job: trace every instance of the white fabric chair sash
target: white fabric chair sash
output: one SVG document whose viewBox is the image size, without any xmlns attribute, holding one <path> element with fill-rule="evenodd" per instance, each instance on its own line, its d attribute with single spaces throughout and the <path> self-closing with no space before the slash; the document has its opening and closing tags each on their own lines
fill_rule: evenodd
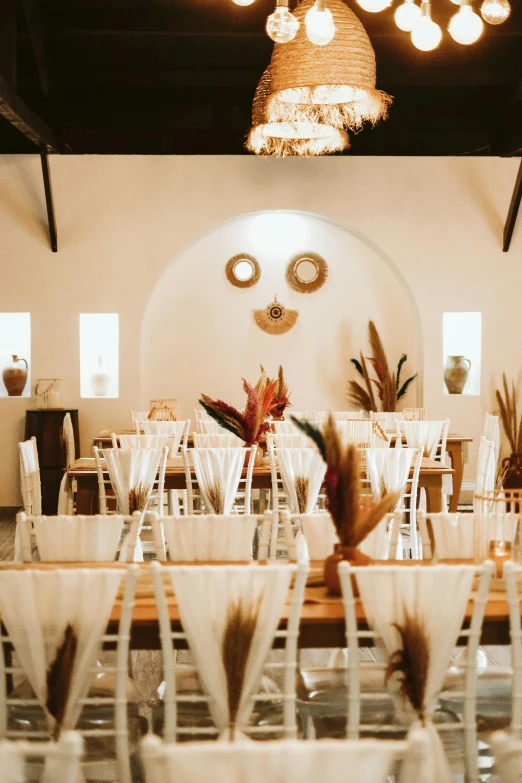
<svg viewBox="0 0 522 783">
<path fill-rule="evenodd" d="M 316 448 L 276 448 L 275 452 L 284 488 L 288 498 L 288 502 L 292 513 L 311 513 L 316 504 L 326 470 L 326 464 Z M 297 484 L 300 480 L 304 480 L 306 488 L 304 492 L 299 492 Z"/>
<path fill-rule="evenodd" d="M 163 517 L 152 523 L 161 526 L 169 554 L 169 559 L 173 561 L 246 561 L 252 559 L 252 544 L 258 520 L 256 516 L 250 515 L 188 515 L 180 517 Z"/>
<path fill-rule="evenodd" d="M 378 422 L 378 423 L 385 431 L 392 432 L 397 432 L 397 421 L 404 421 L 404 414 L 401 412 L 370 412 L 370 418 Z"/>
<path fill-rule="evenodd" d="M 217 421 L 210 419 L 201 419 L 197 422 L 197 426 L 199 433 L 204 434 L 214 434 L 218 435 L 226 432 Z"/>
<path fill-rule="evenodd" d="M 480 564 L 490 557 L 490 542 L 497 541 L 510 542 L 513 548 L 519 520 L 519 515 L 514 513 L 501 514 L 476 512 L 469 514 L 455 514 L 445 513 L 428 515 L 431 525 L 435 547 L 435 556 L 439 559 L 471 559 Z"/>
<path fill-rule="evenodd" d="M 372 492 L 375 498 L 381 499 L 383 492 L 397 492 L 404 493 L 415 456 L 415 450 L 411 448 L 383 449 L 366 449 L 366 466 Z"/>
<path fill-rule="evenodd" d="M 152 434 L 130 434 L 116 436 L 120 448 L 125 449 L 159 449 L 168 448 L 169 452 L 168 456 L 170 459 L 174 458 L 179 450 L 181 439 L 181 434 L 170 435 Z"/>
<path fill-rule="evenodd" d="M 389 514 L 382 518 L 374 529 L 361 543 L 359 547 L 361 551 L 373 560 L 388 560 L 390 557 L 390 547 L 392 539 L 392 533 L 391 524 L 399 525 L 401 514 L 399 511 L 397 515 Z M 394 552 L 393 557 L 396 557 Z"/>
<path fill-rule="evenodd" d="M 130 490 L 140 488 L 146 498 L 150 497 L 157 475 L 162 453 L 161 449 L 121 449 L 103 449 L 103 455 L 106 461 L 109 476 L 116 498 L 119 512 L 128 516 L 130 512 L 129 499 Z"/>
<path fill-rule="evenodd" d="M 222 743 L 193 743 L 164 745 L 158 737 L 149 734 L 142 742 L 141 753 L 146 783 L 268 783 L 345 783 L 385 783 L 393 763 L 404 757 L 407 751 L 407 743 L 387 740 L 322 740 L 318 742 L 305 742 L 298 740 L 238 743 L 226 745 Z"/>
<path fill-rule="evenodd" d="M 35 437 L 29 440 L 19 443 L 21 476 L 21 489 L 25 513 L 32 515 L 41 515 L 41 491 L 39 462 Z"/>
<path fill-rule="evenodd" d="M 275 434 L 288 435 L 298 435 L 303 434 L 299 428 L 290 420 L 283 421 L 272 421 L 272 428 Z"/>
<path fill-rule="evenodd" d="M 226 673 L 222 655 L 222 645 L 230 605 L 241 601 L 247 606 L 256 607 L 257 622 L 247 662 L 236 722 L 238 727 L 246 723 L 253 707 L 251 697 L 257 690 L 265 662 L 284 608 L 294 568 L 288 566 L 268 565 L 261 568 L 256 564 L 251 566 L 184 566 L 164 568 L 171 580 L 179 610 L 181 622 L 195 660 L 202 687 L 209 697 L 209 708 L 215 725 L 223 739 L 227 737 L 230 724 Z"/>
<path fill-rule="evenodd" d="M 41 516 L 33 519 L 33 528 L 40 560 L 50 562 L 105 562 L 115 560 L 124 522 L 124 517 L 118 515 L 98 516 L 63 516 Z"/>
<path fill-rule="evenodd" d="M 441 438 L 442 430 L 445 424 L 445 421 L 399 421 L 398 426 L 399 432 L 405 437 L 408 448 L 422 448 L 424 456 L 434 460 Z"/>
<path fill-rule="evenodd" d="M 345 568 L 341 563 L 340 572 L 344 581 L 346 574 L 355 573 L 358 587 L 370 628 L 376 631 L 381 638 L 388 657 L 403 646 L 395 623 L 403 626 L 406 613 L 421 622 L 429 643 L 430 655 L 426 686 L 426 703 L 427 711 L 426 728 L 429 733 L 430 743 L 426 753 L 425 777 L 421 777 L 424 783 L 452 783 L 453 777 L 439 736 L 431 719 L 464 619 L 476 572 L 475 566 L 440 565 L 429 567 L 415 566 L 407 568 L 389 567 Z M 413 716 L 411 705 L 403 702 L 400 709 Z"/>
<path fill-rule="evenodd" d="M 143 433 L 146 435 L 163 435 L 169 437 L 168 448 L 169 446 L 169 458 L 174 458 L 177 454 L 179 450 L 181 442 L 186 431 L 188 425 L 186 421 L 147 421 L 142 422 Z"/>
<path fill-rule="evenodd" d="M 230 514 L 236 497 L 247 452 L 244 448 L 227 447 L 223 448 L 195 448 L 190 451 L 198 484 L 204 500 L 205 506 L 210 512 L 215 514 L 222 513 L 226 515 Z M 222 510 L 216 507 L 215 492 L 219 488 L 222 500 Z"/>
<path fill-rule="evenodd" d="M 76 636 L 77 644 L 62 729 L 74 728 L 82 709 L 81 699 L 86 696 L 91 680 L 91 670 L 95 664 L 109 617 L 125 572 L 121 569 L 58 569 L 53 571 L 0 570 L 0 615 L 9 635 L 21 666 L 39 702 L 46 712 L 51 726 L 54 722 L 47 710 L 47 674 L 63 642 L 67 627 L 71 626 Z"/>
<path fill-rule="evenodd" d="M 57 741 L 40 742 L 30 741 L 16 741 L 0 740 L 0 783 L 20 783 L 35 779 L 32 775 L 33 770 L 26 761 L 33 765 L 36 759 L 44 761 L 44 769 L 39 779 L 41 783 L 80 783 L 83 779 L 80 760 L 83 752 L 83 741 L 79 732 L 67 731 L 61 733 Z"/>
<path fill-rule="evenodd" d="M 193 433 L 193 439 L 194 447 L 199 448 L 208 448 L 231 447 L 239 448 L 244 447 L 244 443 L 242 440 L 232 433 L 218 434 L 209 434 Z"/>
<path fill-rule="evenodd" d="M 333 553 L 334 547 L 339 541 L 336 530 L 330 515 L 328 512 L 320 513 L 310 513 L 298 515 L 301 523 L 301 528 L 306 544 L 307 552 L 309 560 L 323 560 L 328 556 Z"/>
</svg>

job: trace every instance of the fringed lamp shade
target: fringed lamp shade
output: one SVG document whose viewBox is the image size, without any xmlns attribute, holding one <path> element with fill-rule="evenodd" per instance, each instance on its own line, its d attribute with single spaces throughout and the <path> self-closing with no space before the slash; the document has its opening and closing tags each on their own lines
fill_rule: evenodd
<svg viewBox="0 0 522 783">
<path fill-rule="evenodd" d="M 327 7 L 333 16 L 336 32 L 331 42 L 323 46 L 317 46 L 310 42 L 306 33 L 305 16 L 316 0 L 302 0 L 293 13 L 301 24 L 295 38 L 286 44 L 275 44 L 270 67 L 271 72 L 272 92 L 266 109 L 270 121 L 300 121 L 321 122 L 341 128 L 359 129 L 366 120 L 374 123 L 386 117 L 391 98 L 387 94 L 376 89 L 376 67 L 375 54 L 369 38 L 361 22 L 342 0 L 327 0 Z"/>
<path fill-rule="evenodd" d="M 346 150 L 349 146 L 348 134 L 338 128 L 317 122 L 312 122 L 307 120 L 272 122 L 268 122 L 266 113 L 267 103 L 271 93 L 271 81 L 270 68 L 266 68 L 256 90 L 253 105 L 253 126 L 248 137 L 246 146 L 251 151 L 257 154 L 280 156 L 293 155 L 308 156 L 321 155 Z"/>
</svg>

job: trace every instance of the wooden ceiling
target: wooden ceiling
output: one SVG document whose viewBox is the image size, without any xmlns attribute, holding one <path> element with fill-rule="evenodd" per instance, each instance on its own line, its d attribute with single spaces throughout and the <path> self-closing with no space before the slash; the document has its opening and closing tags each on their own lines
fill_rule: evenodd
<svg viewBox="0 0 522 783">
<path fill-rule="evenodd" d="M 239 7 L 230 0 L 0 0 L 0 100 L 3 87 L 39 116 L 64 142 L 67 149 L 76 154 L 244 154 L 244 142 L 249 126 L 254 89 L 271 56 L 272 43 L 263 29 L 276 0 L 256 0 L 250 7 Z M 395 97 L 388 121 L 353 136 L 351 155 L 440 155 L 465 154 L 522 155 L 522 0 L 511 0 L 513 7 L 511 18 L 501 27 L 487 27 L 482 39 L 472 47 L 458 46 L 446 32 L 439 50 L 423 54 L 414 48 L 408 35 L 398 30 L 392 17 L 399 0 L 381 14 L 366 13 L 352 0 L 347 0 L 367 29 L 377 54 L 378 86 Z M 0 153 L 34 151 L 34 145 L 4 118 L 0 117 Z M 445 28 L 456 7 L 448 0 L 432 0 L 433 18 Z"/>
</svg>

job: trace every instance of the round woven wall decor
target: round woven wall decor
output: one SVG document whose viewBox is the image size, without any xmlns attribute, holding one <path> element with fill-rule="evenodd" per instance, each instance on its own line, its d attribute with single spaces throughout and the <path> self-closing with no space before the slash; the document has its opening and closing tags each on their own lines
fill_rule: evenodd
<svg viewBox="0 0 522 783">
<path fill-rule="evenodd" d="M 298 316 L 298 311 L 294 310 L 289 310 L 284 307 L 277 301 L 277 297 L 274 297 L 274 301 L 267 306 L 264 310 L 254 310 L 254 320 L 261 330 L 269 334 L 282 334 L 288 332 L 296 323 Z"/>
<path fill-rule="evenodd" d="M 320 123 L 304 122 L 295 123 L 283 122 L 268 122 L 266 112 L 268 99 L 271 93 L 270 67 L 264 73 L 259 83 L 254 97 L 252 117 L 253 125 L 248 137 L 246 144 L 247 149 L 257 154 L 280 156 L 294 155 L 309 156 L 327 154 L 341 151 L 349 147 L 349 141 L 347 133 L 335 127 Z"/>
<path fill-rule="evenodd" d="M 228 281 L 237 288 L 249 288 L 255 285 L 259 281 L 261 274 L 261 268 L 256 258 L 248 254 L 242 253 L 233 257 L 227 262 L 225 270 Z"/>
<path fill-rule="evenodd" d="M 307 37 L 304 17 L 316 0 L 302 0 L 293 13 L 300 23 L 296 37 L 286 44 L 275 44 L 270 66 L 271 78 L 271 94 L 268 100 L 267 112 L 269 121 L 297 121 L 323 122 L 336 127 L 359 129 L 364 121 L 376 122 L 386 117 L 391 97 L 376 89 L 376 67 L 375 54 L 370 40 L 361 22 L 343 0 L 328 0 L 328 8 L 332 14 L 336 29 L 335 35 L 330 43 L 324 46 L 314 45 Z"/>
<path fill-rule="evenodd" d="M 324 259 L 319 255 L 315 253 L 298 253 L 289 261 L 286 271 L 286 278 L 287 282 L 292 289 L 298 292 L 307 294 L 315 292 L 323 286 L 328 276 L 328 267 Z"/>
</svg>

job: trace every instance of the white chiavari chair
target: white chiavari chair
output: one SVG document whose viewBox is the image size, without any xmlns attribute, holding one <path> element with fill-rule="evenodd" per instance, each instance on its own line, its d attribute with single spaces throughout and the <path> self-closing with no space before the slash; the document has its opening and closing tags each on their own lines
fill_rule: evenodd
<svg viewBox="0 0 522 783">
<path fill-rule="evenodd" d="M 422 624 L 429 648 L 425 701 L 426 710 L 424 724 L 429 734 L 429 747 L 426 753 L 426 766 L 420 779 L 449 783 L 454 780 L 453 773 L 464 774 L 466 781 L 478 781 L 476 710 L 477 655 L 488 592 L 494 565 L 487 562 L 480 566 L 460 565 L 413 566 L 406 568 L 399 566 L 383 566 L 353 567 L 347 563 L 340 563 L 339 571 L 343 593 L 348 651 L 346 670 L 347 737 L 356 738 L 362 734 L 380 735 L 399 730 L 406 731 L 419 720 L 407 700 L 400 694 L 398 680 L 388 683 L 387 695 L 392 701 L 392 709 L 385 723 L 372 719 L 372 700 L 380 702 L 384 691 L 365 691 L 366 673 L 375 676 L 375 672 L 386 668 L 389 656 L 402 647 L 398 631 L 394 623 L 403 624 L 407 614 Z M 433 719 L 454 648 L 459 638 L 467 640 L 461 696 L 463 705 L 461 719 L 448 712 L 442 723 Z M 360 639 L 367 641 L 372 636 L 377 647 L 376 658 L 383 660 L 383 664 L 361 662 L 359 653 Z M 358 630 L 353 582 L 354 576 L 370 630 Z M 470 599 L 473 604 L 471 623 L 466 622 L 467 609 Z M 476 576 L 480 583 L 475 591 Z"/>
<path fill-rule="evenodd" d="M 265 737 L 271 735 L 293 738 L 297 735 L 295 695 L 297 643 L 301 610 L 307 574 L 307 566 L 271 565 L 219 566 L 161 566 L 157 561 L 149 565 L 158 611 L 165 680 L 163 703 L 163 737 L 172 743 L 183 737 L 194 739 L 211 736 L 238 740 L 246 734 Z M 255 609 L 256 623 L 242 684 L 238 683 L 241 692 L 234 726 L 228 703 L 226 665 L 223 656 L 223 640 L 230 611 L 237 611 L 239 606 L 247 613 Z M 282 691 L 259 693 L 263 672 L 267 666 L 272 670 L 282 669 Z M 182 630 L 172 632 L 167 601 L 167 590 L 173 590 L 179 610 Z M 176 664 L 176 647 L 187 642 L 196 666 L 182 668 Z M 277 630 L 287 601 L 292 578 L 296 578 L 290 596 L 288 618 L 285 630 Z M 275 640 L 283 647 L 283 660 L 266 662 Z M 271 717 L 252 725 L 252 712 L 254 708 L 262 713 L 275 712 Z M 181 690 L 182 676 L 190 672 L 195 676 L 189 690 Z M 193 707 L 183 710 L 183 704 Z"/>
<path fill-rule="evenodd" d="M 56 722 L 48 707 L 47 673 L 64 644 L 71 646 L 71 634 L 75 635 L 72 672 L 62 714 L 61 727 L 63 731 L 74 729 L 82 735 L 86 750 L 82 762 L 82 774 L 86 781 L 117 780 L 121 783 L 131 783 L 131 758 L 141 734 L 142 722 L 139 716 L 137 703 L 130 704 L 127 699 L 129 640 L 138 568 L 132 565 L 125 568 L 30 570 L 0 569 L 0 739 L 47 741 L 56 732 Z M 103 644 L 115 647 L 115 666 L 97 665 Z M 116 598 L 123 591 L 119 622 L 108 629 L 108 623 Z M 12 689 L 12 678 L 22 679 L 21 683 Z M 15 664 L 10 659 L 12 646 L 16 655 Z"/>
<path fill-rule="evenodd" d="M 379 424 L 377 420 L 367 419 L 354 419 L 344 421 L 336 422 L 336 427 L 342 439 L 347 443 L 352 444 L 357 448 L 361 449 L 372 448 L 388 448 L 390 444 L 390 440 L 387 436 L 385 431 Z"/>
<path fill-rule="evenodd" d="M 222 430 L 222 434 L 213 434 L 193 433 L 193 444 L 195 448 L 239 447 L 243 447 L 244 443 L 241 439 L 232 433 L 227 433 Z"/>
<path fill-rule="evenodd" d="M 384 431 L 391 433 L 391 432 L 396 433 L 397 429 L 397 421 L 401 421 L 404 420 L 404 414 L 401 412 L 376 412 L 370 411 L 370 419 L 377 421 Z"/>
<path fill-rule="evenodd" d="M 242 514 L 225 515 L 159 516 L 153 512 L 149 517 L 153 533 L 157 559 L 161 561 L 185 562 L 204 562 L 251 561 L 253 556 L 253 541 L 259 526 L 270 525 L 270 518 L 261 516 Z"/>
<path fill-rule="evenodd" d="M 80 733 L 72 731 L 67 731 L 62 733 L 57 741 L 39 742 L 19 741 L 15 742 L 7 740 L 0 741 L 0 783 L 23 783 L 30 780 L 55 781 L 62 783 L 77 783 L 81 778 L 81 768 L 80 761 L 83 751 L 83 743 Z"/>
<path fill-rule="evenodd" d="M 194 421 L 196 422 L 196 426 L 200 421 L 208 421 L 212 419 L 205 409 L 194 409 Z"/>
<path fill-rule="evenodd" d="M 17 531 L 21 545 L 21 561 L 26 562 L 38 561 L 45 562 L 108 562 L 116 560 L 125 525 L 132 527 L 133 518 L 120 515 L 70 516 L 64 515 L 31 517 L 22 512 L 18 514 L 16 519 Z"/>
<path fill-rule="evenodd" d="M 187 494 L 187 510 L 189 515 L 200 513 L 220 513 L 229 514 L 233 512 L 250 514 L 251 510 L 253 469 L 258 446 L 247 448 L 227 447 L 183 449 L 182 454 L 184 463 Z M 246 462 L 246 472 L 243 474 Z"/>
<path fill-rule="evenodd" d="M 294 417 L 300 420 L 306 420 L 312 422 L 316 422 L 315 416 L 315 412 L 311 410 L 307 411 L 296 411 L 287 408 L 283 415 L 285 421 L 290 421 L 292 417 Z"/>
<path fill-rule="evenodd" d="M 364 411 L 313 411 L 313 418 L 322 424 L 324 424 L 330 415 L 336 421 L 359 420 L 365 418 Z"/>
<path fill-rule="evenodd" d="M 201 419 L 196 422 L 197 429 L 200 434 L 212 434 L 217 435 L 221 434 L 226 431 L 218 422 L 213 419 Z"/>
<path fill-rule="evenodd" d="M 266 783 L 270 781 L 281 783 L 316 783 L 320 780 L 324 783 L 386 783 L 399 766 L 401 772 L 400 783 L 418 783 L 427 741 L 425 733 L 419 729 L 409 742 L 388 740 L 323 741 L 319 743 L 304 743 L 297 740 L 281 740 L 273 742 L 233 744 L 211 743 L 167 744 L 151 734 L 141 742 L 141 758 L 145 774 L 145 783 L 245 783 Z"/>
<path fill-rule="evenodd" d="M 380 499 L 384 492 L 400 492 L 400 497 L 395 510 L 399 510 L 409 519 L 402 527 L 398 524 L 393 527 L 393 538 L 391 542 L 391 550 L 397 557 L 397 548 L 410 547 L 412 559 L 418 559 L 420 555 L 417 524 L 416 505 L 419 478 L 422 461 L 422 449 L 404 448 L 400 447 L 393 449 L 366 449 L 366 469 L 372 493 L 375 499 Z M 399 559 L 403 559 L 401 550 Z"/>
<path fill-rule="evenodd" d="M 404 420 L 409 421 L 424 421 L 426 418 L 426 413 L 425 408 L 415 407 L 409 407 L 407 408 L 403 408 L 403 412 L 402 410 Z"/>
<path fill-rule="evenodd" d="M 143 422 L 143 434 L 150 435 L 164 435 L 168 436 L 170 440 L 169 447 L 169 457 L 173 458 L 177 456 L 179 449 L 187 447 L 191 422 L 188 418 L 187 420 L 169 421 L 149 421 Z"/>
<path fill-rule="evenodd" d="M 36 438 L 32 437 L 29 441 L 19 442 L 21 491 L 24 510 L 26 514 L 36 516 L 41 514 L 41 495 L 40 472 Z"/>
<path fill-rule="evenodd" d="M 495 488 L 496 465 L 494 459 L 494 441 L 488 440 L 483 436 L 480 441 L 475 478 L 475 485 L 473 503 L 474 512 L 484 512 L 488 510 L 487 505 L 487 500 L 488 496 Z"/>
<path fill-rule="evenodd" d="M 131 410 L 130 413 L 132 425 L 132 428 L 135 429 L 138 434 L 142 431 L 139 425 L 144 421 L 148 420 L 149 411 L 137 411 Z"/>
<path fill-rule="evenodd" d="M 70 414 L 66 413 L 64 417 L 62 428 L 62 436 L 65 449 L 65 459 L 66 471 L 63 476 L 60 486 L 58 498 L 58 505 L 57 510 L 58 514 L 65 514 L 70 515 L 74 514 L 74 500 L 76 492 L 76 480 L 71 480 L 67 474 L 67 469 L 75 462 L 76 451 L 73 426 Z"/>
<path fill-rule="evenodd" d="M 494 778 L 498 783 L 520 783 L 522 775 L 522 742 L 519 737 L 513 737 L 503 731 L 497 731 L 492 735 L 491 742 L 493 752 L 495 757 Z"/>
<path fill-rule="evenodd" d="M 290 420 L 285 420 L 283 421 L 272 421 L 271 423 L 272 429 L 275 434 L 300 435 L 304 433 Z"/>
</svg>

